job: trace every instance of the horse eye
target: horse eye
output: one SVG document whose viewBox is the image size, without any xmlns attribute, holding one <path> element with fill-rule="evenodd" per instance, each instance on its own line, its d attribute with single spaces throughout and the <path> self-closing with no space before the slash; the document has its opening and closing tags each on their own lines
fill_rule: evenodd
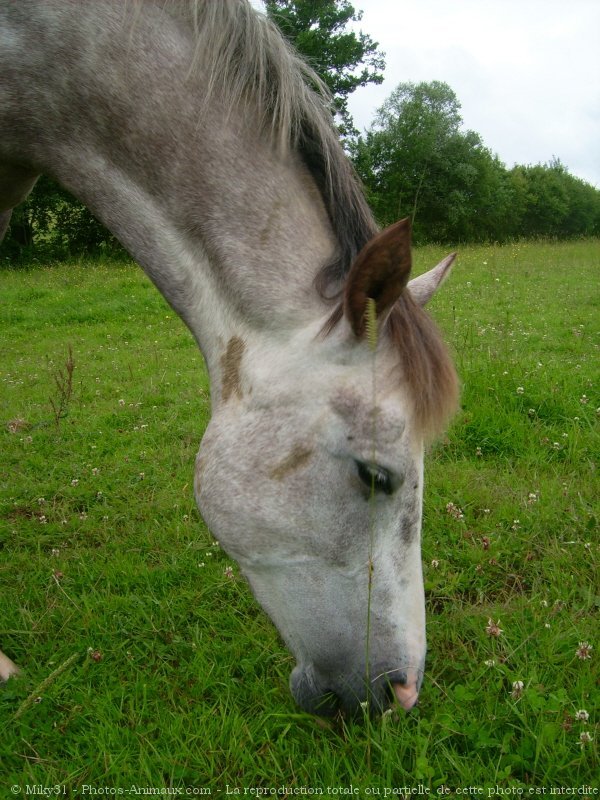
<svg viewBox="0 0 600 800">
<path fill-rule="evenodd" d="M 386 469 L 372 464 L 356 461 L 357 468 L 359 477 L 362 482 L 367 488 L 376 492 L 382 492 L 388 495 L 392 494 L 394 490 L 390 474 Z"/>
</svg>

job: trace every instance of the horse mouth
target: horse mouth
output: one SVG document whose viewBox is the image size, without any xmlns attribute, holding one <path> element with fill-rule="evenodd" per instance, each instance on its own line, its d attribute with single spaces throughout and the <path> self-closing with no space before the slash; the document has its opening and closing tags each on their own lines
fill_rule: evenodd
<svg viewBox="0 0 600 800">
<path fill-rule="evenodd" d="M 290 683 L 292 694 L 297 703 L 304 711 L 317 716 L 327 718 L 341 717 L 355 720 L 365 716 L 376 718 L 400 706 L 408 713 L 418 702 L 420 682 L 413 673 L 407 674 L 394 670 L 389 673 L 385 673 L 369 684 L 364 680 L 340 683 L 341 688 L 321 687 L 315 677 L 313 669 L 296 667 L 291 676 Z M 396 681 L 390 680 L 393 674 Z"/>
</svg>

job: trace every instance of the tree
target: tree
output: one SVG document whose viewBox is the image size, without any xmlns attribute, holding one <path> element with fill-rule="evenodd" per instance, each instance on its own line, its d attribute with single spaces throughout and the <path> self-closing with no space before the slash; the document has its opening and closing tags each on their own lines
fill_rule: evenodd
<svg viewBox="0 0 600 800">
<path fill-rule="evenodd" d="M 600 230 L 600 192 L 592 186 L 569 174 L 560 161 L 555 159 L 550 164 L 530 166 L 515 166 L 511 172 L 511 179 L 515 192 L 515 196 L 519 214 L 519 234 L 528 237 L 542 236 L 565 237 L 587 235 L 597 235 Z"/>
<path fill-rule="evenodd" d="M 461 130 L 460 104 L 453 90 L 445 83 L 434 81 L 430 83 L 401 83 L 379 110 L 368 134 L 354 146 L 353 155 L 357 169 L 368 189 L 371 202 L 380 223 L 387 224 L 403 216 L 411 216 L 416 239 L 423 241 L 474 238 L 474 219 L 489 217 L 493 201 L 489 186 L 501 183 L 503 167 L 484 146 L 478 133 Z M 486 218 L 485 227 L 490 227 L 490 220 Z"/>
<path fill-rule="evenodd" d="M 344 30 L 349 22 L 359 22 L 362 17 L 362 11 L 357 12 L 349 0 L 265 0 L 266 14 L 279 28 L 283 34 L 307 60 L 329 88 L 333 96 L 335 107 L 341 121 L 341 132 L 347 135 L 356 134 L 347 106 L 348 96 L 358 87 L 373 83 L 382 83 L 385 64 L 384 55 L 378 51 L 378 44 L 362 32 L 356 33 Z"/>
<path fill-rule="evenodd" d="M 117 241 L 103 225 L 97 221 L 90 211 L 53 180 L 46 176 L 41 176 L 27 200 L 14 209 L 6 237 L 2 244 L 2 254 L 15 258 L 29 255 L 32 245 L 39 257 L 42 253 L 49 258 L 62 258 L 83 253 L 106 251 L 117 252 L 121 249 Z"/>
</svg>

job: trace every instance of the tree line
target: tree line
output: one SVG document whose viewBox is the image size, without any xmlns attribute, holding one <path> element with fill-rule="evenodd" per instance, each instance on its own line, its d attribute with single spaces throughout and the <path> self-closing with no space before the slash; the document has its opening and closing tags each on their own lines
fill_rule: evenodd
<svg viewBox="0 0 600 800">
<path fill-rule="evenodd" d="M 435 81 L 427 83 L 401 83 L 377 112 L 373 123 L 365 135 L 356 137 L 350 147 L 355 166 L 366 188 L 371 205 L 379 222 L 386 225 L 405 215 L 412 217 L 415 240 L 422 242 L 462 242 L 505 241 L 517 238 L 547 237 L 566 238 L 600 235 L 600 191 L 571 174 L 556 158 L 549 164 L 515 166 L 509 170 L 484 144 L 478 133 L 463 129 L 459 102 L 453 90 L 445 83 Z"/>
<path fill-rule="evenodd" d="M 308 60 L 329 87 L 342 141 L 362 180 L 373 211 L 382 227 L 406 216 L 412 217 L 415 242 L 501 242 L 518 238 L 545 237 L 566 238 L 600 235 L 600 190 L 570 174 L 557 158 L 547 164 L 507 167 L 485 145 L 478 133 L 463 129 L 458 97 L 445 82 L 400 83 L 378 110 L 369 129 L 362 135 L 356 130 L 347 107 L 348 96 L 360 86 L 383 81 L 384 56 L 370 37 L 347 29 L 350 22 L 359 22 L 362 16 L 348 0 L 265 0 L 265 12 Z M 8 234 L 0 248 L 0 261 L 36 256 L 56 258 L 95 251 L 117 252 L 120 245 L 89 211 L 52 180 L 42 176 L 28 200 L 14 211 Z"/>
</svg>

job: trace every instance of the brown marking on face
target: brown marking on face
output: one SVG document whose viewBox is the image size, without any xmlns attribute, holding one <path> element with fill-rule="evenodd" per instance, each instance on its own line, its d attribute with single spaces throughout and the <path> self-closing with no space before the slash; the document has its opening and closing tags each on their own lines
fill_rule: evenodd
<svg viewBox="0 0 600 800">
<path fill-rule="evenodd" d="M 245 346 L 243 341 L 240 337 L 234 336 L 229 341 L 227 345 L 227 349 L 221 357 L 222 379 L 222 389 L 221 394 L 223 402 L 226 402 L 232 395 L 236 395 L 240 400 L 243 396 L 240 375 L 241 361 Z"/>
<path fill-rule="evenodd" d="M 301 444 L 296 444 L 288 455 L 276 466 L 269 472 L 269 478 L 280 481 L 291 472 L 303 466 L 311 457 L 313 450 Z"/>
</svg>

